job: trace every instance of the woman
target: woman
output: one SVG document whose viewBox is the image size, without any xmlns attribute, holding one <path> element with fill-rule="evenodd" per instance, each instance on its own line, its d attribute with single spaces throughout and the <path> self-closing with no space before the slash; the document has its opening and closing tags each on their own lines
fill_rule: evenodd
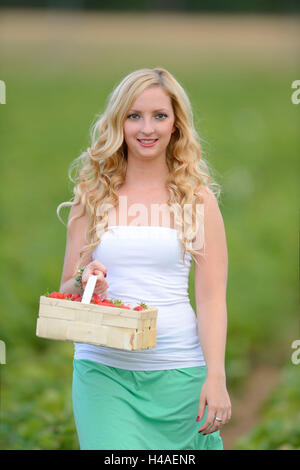
<svg viewBox="0 0 300 470">
<path fill-rule="evenodd" d="M 191 107 L 186 93 L 172 74 L 162 68 L 150 69 L 144 68 L 127 75 L 111 94 L 106 110 L 94 124 L 91 135 L 92 146 L 75 160 L 80 166 L 74 189 L 75 201 L 59 205 L 72 205 L 69 217 L 65 257 L 60 292 L 82 293 L 90 274 L 99 275 L 94 293 L 136 305 L 140 301 L 158 308 L 156 348 L 139 351 L 127 351 L 75 342 L 72 396 L 75 422 L 81 449 L 174 449 L 179 450 L 224 449 L 219 429 L 230 420 L 231 406 L 227 390 L 224 364 L 227 323 L 226 300 L 227 268 L 227 252 L 224 225 L 213 188 L 219 186 L 211 181 L 207 163 L 203 160 L 199 138 L 194 128 Z M 188 281 L 193 258 L 197 317 L 189 301 Z M 80 287 L 75 281 L 79 269 L 82 274 Z"/>
</svg>

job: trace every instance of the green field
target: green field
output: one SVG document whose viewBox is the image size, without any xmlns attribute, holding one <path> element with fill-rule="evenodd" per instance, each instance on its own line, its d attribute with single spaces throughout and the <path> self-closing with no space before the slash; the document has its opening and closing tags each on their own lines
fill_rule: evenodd
<svg viewBox="0 0 300 470">
<path fill-rule="evenodd" d="M 78 449 L 71 404 L 72 365 L 73 344 L 38 339 L 35 335 L 39 296 L 45 292 L 59 289 L 65 246 L 65 228 L 57 218 L 56 206 L 72 197 L 72 186 L 67 174 L 71 161 L 89 146 L 89 129 L 96 115 L 104 110 L 108 94 L 126 74 L 138 68 L 161 66 L 173 73 L 187 91 L 193 105 L 196 127 L 203 142 L 204 154 L 222 188 L 220 207 L 225 223 L 229 256 L 228 291 L 228 331 L 226 364 L 228 391 L 236 394 L 255 368 L 262 364 L 271 364 L 287 372 L 250 435 L 244 436 L 240 446 L 249 449 L 289 447 L 300 448 L 300 435 L 295 426 L 299 405 L 299 366 L 291 364 L 291 342 L 300 337 L 297 313 L 299 202 L 299 106 L 291 103 L 291 83 L 300 77 L 300 69 L 290 48 L 282 47 L 276 55 L 267 41 L 261 50 L 226 49 L 227 56 L 214 44 L 207 49 L 187 34 L 181 41 L 159 23 L 153 30 L 165 35 L 161 45 L 155 33 L 151 49 L 151 23 L 148 16 L 144 35 L 140 22 L 134 18 L 123 25 L 122 36 L 118 36 L 119 17 L 112 23 L 110 37 L 104 36 L 99 25 L 99 42 L 93 42 L 94 18 L 90 41 L 78 34 L 73 42 L 52 32 L 46 39 L 29 27 L 36 22 L 27 16 L 22 37 L 16 22 L 9 30 L 10 13 L 4 32 L 4 54 L 0 78 L 6 82 L 6 104 L 1 106 L 1 231 L 2 285 L 0 339 L 6 342 L 7 364 L 1 365 L 0 446 L 4 449 Z M 192 269 L 190 279 L 190 298 L 195 309 Z M 190 21 L 195 29 L 197 25 L 195 17 Z"/>
</svg>

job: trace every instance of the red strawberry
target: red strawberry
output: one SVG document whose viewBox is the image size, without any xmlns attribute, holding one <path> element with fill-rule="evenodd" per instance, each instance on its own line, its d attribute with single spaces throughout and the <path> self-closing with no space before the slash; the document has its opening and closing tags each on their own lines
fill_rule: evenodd
<svg viewBox="0 0 300 470">
<path fill-rule="evenodd" d="M 72 301 L 74 301 L 81 296 L 79 295 L 81 294 L 73 294 L 71 298 Z"/>
<path fill-rule="evenodd" d="M 91 303 L 99 305 L 103 305 L 102 304 L 101 298 L 97 296 L 93 296 L 90 302 Z"/>
<path fill-rule="evenodd" d="M 57 298 L 57 295 L 59 293 L 55 291 L 49 294 L 50 299 L 51 298 Z"/>
<path fill-rule="evenodd" d="M 102 301 L 103 306 L 104 305 L 111 306 L 115 306 L 115 304 L 108 299 L 106 299 Z"/>
<path fill-rule="evenodd" d="M 135 306 L 133 310 L 138 311 L 144 310 L 143 309 L 143 307 L 141 306 L 137 306 L 136 308 Z"/>
<path fill-rule="evenodd" d="M 64 296 L 65 299 L 70 299 L 72 296 L 72 294 L 70 293 L 65 293 Z"/>
<path fill-rule="evenodd" d="M 64 294 L 59 292 L 52 292 L 49 297 L 54 298 L 60 299 L 64 299 Z"/>
</svg>

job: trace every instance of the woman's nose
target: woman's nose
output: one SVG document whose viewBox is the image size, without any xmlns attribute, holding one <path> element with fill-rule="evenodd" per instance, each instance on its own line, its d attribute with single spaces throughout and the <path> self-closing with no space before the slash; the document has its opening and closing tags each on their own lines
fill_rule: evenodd
<svg viewBox="0 0 300 470">
<path fill-rule="evenodd" d="M 153 122 L 150 117 L 150 119 L 145 118 L 145 119 L 142 120 L 142 131 L 146 134 L 150 134 L 152 133 L 154 129 Z"/>
</svg>

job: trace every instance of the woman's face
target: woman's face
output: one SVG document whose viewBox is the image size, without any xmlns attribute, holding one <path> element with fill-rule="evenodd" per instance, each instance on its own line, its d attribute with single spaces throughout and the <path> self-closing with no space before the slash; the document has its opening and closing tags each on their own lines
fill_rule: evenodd
<svg viewBox="0 0 300 470">
<path fill-rule="evenodd" d="M 177 129 L 174 125 L 175 118 L 170 97 L 166 93 L 160 86 L 151 86 L 140 94 L 133 103 L 127 115 L 124 125 L 124 138 L 128 147 L 128 154 L 132 154 L 141 158 L 160 156 L 166 157 L 166 149 L 169 143 L 172 133 Z"/>
</svg>

